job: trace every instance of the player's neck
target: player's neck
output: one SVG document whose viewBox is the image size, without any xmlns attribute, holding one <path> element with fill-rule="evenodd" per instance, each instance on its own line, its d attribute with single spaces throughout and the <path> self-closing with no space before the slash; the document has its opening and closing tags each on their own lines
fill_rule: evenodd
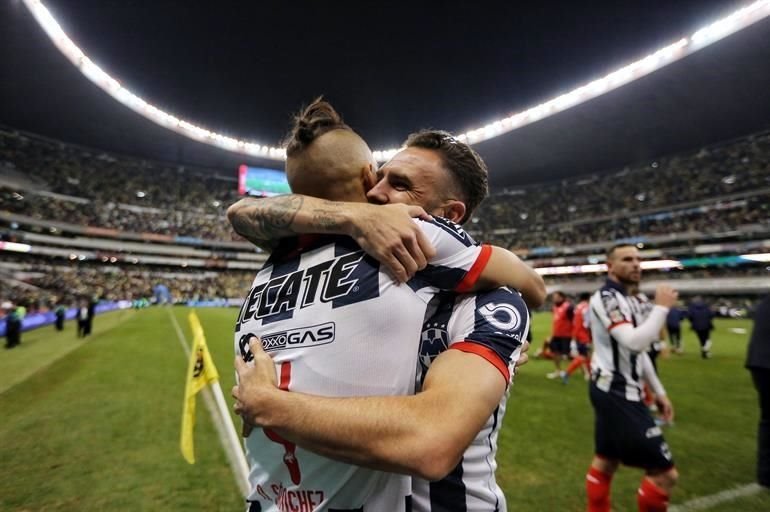
<svg viewBox="0 0 770 512">
<path fill-rule="evenodd" d="M 608 274 L 608 279 L 616 283 L 621 287 L 622 287 L 626 295 L 630 295 L 634 294 L 638 290 L 638 286 L 630 283 L 625 283 L 612 274 Z"/>
</svg>

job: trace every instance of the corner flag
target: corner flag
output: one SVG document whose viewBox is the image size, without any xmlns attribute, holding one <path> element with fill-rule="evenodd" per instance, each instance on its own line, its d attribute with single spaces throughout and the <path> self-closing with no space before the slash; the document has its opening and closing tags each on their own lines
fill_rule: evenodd
<svg viewBox="0 0 770 512">
<path fill-rule="evenodd" d="M 182 420 L 182 424 L 180 445 L 183 456 L 189 464 L 194 464 L 195 460 L 194 456 L 193 433 L 195 421 L 196 397 L 197 393 L 207 385 L 218 380 L 219 376 L 207 347 L 202 327 L 197 316 L 194 311 L 189 314 L 189 320 L 193 336 L 193 345 L 188 369 Z"/>
</svg>

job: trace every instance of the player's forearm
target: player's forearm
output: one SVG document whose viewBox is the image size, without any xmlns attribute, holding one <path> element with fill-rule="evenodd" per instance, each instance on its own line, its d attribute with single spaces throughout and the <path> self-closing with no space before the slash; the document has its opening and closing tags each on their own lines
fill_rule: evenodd
<svg viewBox="0 0 770 512">
<path fill-rule="evenodd" d="M 641 355 L 642 373 L 643 379 L 645 380 L 655 394 L 659 396 L 665 396 L 666 392 L 657 374 L 650 358 L 646 352 Z"/>
<path fill-rule="evenodd" d="M 660 331 L 666 319 L 668 308 L 656 304 L 648 317 L 642 324 L 634 328 L 630 324 L 626 323 L 614 327 L 611 331 L 612 336 L 620 343 L 632 350 L 639 352 L 647 350 L 651 344 L 659 338 Z"/>
<path fill-rule="evenodd" d="M 258 423 L 275 430 L 285 438 L 308 450 L 333 459 L 378 470 L 408 474 L 430 479 L 441 478 L 456 464 L 456 460 L 442 460 L 446 455 L 446 447 L 456 443 L 440 429 L 431 431 L 430 424 L 439 416 L 417 396 L 336 398 L 322 397 L 293 392 L 280 392 L 266 409 L 266 414 L 258 419 Z"/>
<path fill-rule="evenodd" d="M 466 449 L 494 411 L 505 391 L 506 383 L 496 368 L 478 355 L 457 350 L 447 350 L 434 360 L 424 382 L 423 391 L 415 396 L 391 396 L 344 398 L 328 398 L 274 390 L 261 394 L 262 405 L 254 410 L 264 411 L 252 423 L 275 429 L 286 438 L 305 448 L 330 458 L 375 469 L 408 474 L 430 480 L 442 479 L 456 466 Z"/>
<path fill-rule="evenodd" d="M 492 289 L 501 286 L 507 286 L 520 292 L 529 308 L 537 308 L 544 303 L 546 296 L 546 288 L 543 278 L 532 268 L 514 254 L 507 250 L 493 246 L 490 258 L 473 291 Z"/>
<path fill-rule="evenodd" d="M 291 194 L 266 198 L 244 198 L 229 207 L 227 213 L 228 219 L 237 233 L 251 241 L 269 241 L 299 234 L 309 233 L 349 234 L 351 228 L 350 215 L 346 214 L 349 205 L 296 194 Z"/>
</svg>

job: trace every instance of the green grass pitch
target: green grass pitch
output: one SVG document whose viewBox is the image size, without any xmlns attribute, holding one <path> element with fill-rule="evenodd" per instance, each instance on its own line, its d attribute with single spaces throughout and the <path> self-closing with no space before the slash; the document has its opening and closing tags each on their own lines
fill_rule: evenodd
<svg viewBox="0 0 770 512">
<path fill-rule="evenodd" d="M 75 338 L 75 323 L 68 323 L 61 334 L 48 327 L 25 333 L 21 347 L 0 354 L 0 511 L 176 510 L 243 510 L 242 502 L 205 406 L 199 401 L 195 438 L 197 464 L 188 466 L 179 452 L 179 431 L 187 361 L 168 314 L 174 314 L 190 342 L 187 307 L 116 312 L 95 318 L 95 334 L 85 341 Z M 676 409 L 676 424 L 664 430 L 682 476 L 671 502 L 675 504 L 753 482 L 758 409 L 756 394 L 743 364 L 751 322 L 740 320 L 717 321 L 712 360 L 701 360 L 694 335 L 685 330 L 685 354 L 659 361 L 661 376 Z M 585 383 L 578 374 L 566 385 L 545 378 L 553 363 L 536 359 L 521 369 L 513 388 L 500 438 L 498 479 L 506 493 L 510 511 L 584 511 L 584 476 L 592 454 L 592 416 Z M 199 315 L 227 397 L 234 380 L 232 369 L 232 332 L 237 309 L 199 309 Z M 621 468 L 613 484 L 613 510 L 634 511 L 640 470 Z M 713 507 L 712 511 L 770 511 L 770 494 L 764 493 Z M 538 314 L 534 319 L 534 351 L 549 332 L 550 314 Z"/>
</svg>

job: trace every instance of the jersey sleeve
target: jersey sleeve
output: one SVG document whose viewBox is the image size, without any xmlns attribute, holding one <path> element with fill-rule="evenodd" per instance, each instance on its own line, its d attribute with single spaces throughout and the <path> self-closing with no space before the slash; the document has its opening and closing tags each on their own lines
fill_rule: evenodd
<svg viewBox="0 0 770 512">
<path fill-rule="evenodd" d="M 491 246 L 477 244 L 474 239 L 459 226 L 445 219 L 436 217 L 431 221 L 416 220 L 429 241 L 436 250 L 436 255 L 429 260 L 427 267 L 417 274 L 429 284 L 443 290 L 450 290 L 462 293 L 471 289 L 482 273 L 488 261 L 492 251 Z"/>
<path fill-rule="evenodd" d="M 611 290 L 603 289 L 595 293 L 590 300 L 591 309 L 593 310 L 605 329 L 610 330 L 620 325 L 632 323 L 631 317 L 624 313 L 615 292 Z"/>
<path fill-rule="evenodd" d="M 529 311 L 520 294 L 504 287 L 493 291 L 470 295 L 459 296 L 447 328 L 450 344 L 449 348 L 475 354 L 487 360 L 499 371 L 508 384 L 511 378 L 511 368 L 521 355 L 521 348 L 528 335 L 530 323 Z"/>
</svg>

